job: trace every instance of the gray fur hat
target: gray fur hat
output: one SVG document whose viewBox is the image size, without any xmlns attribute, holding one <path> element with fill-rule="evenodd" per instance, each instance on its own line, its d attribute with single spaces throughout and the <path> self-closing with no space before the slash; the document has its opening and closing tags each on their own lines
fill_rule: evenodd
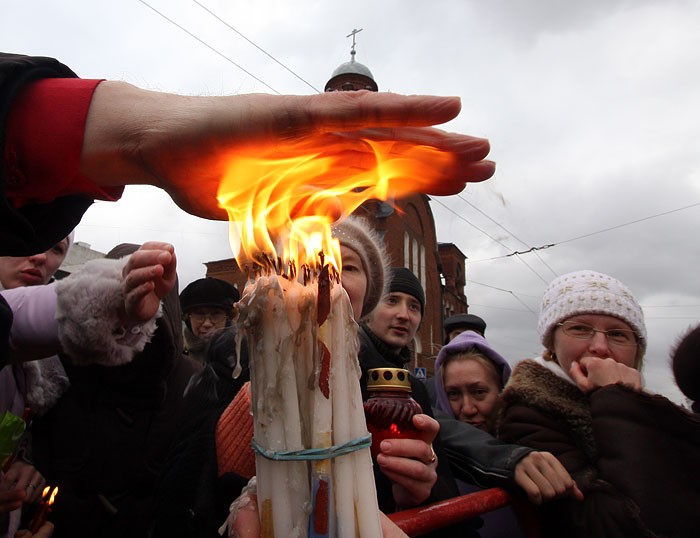
<svg viewBox="0 0 700 538">
<path fill-rule="evenodd" d="M 332 226 L 332 236 L 338 240 L 340 244 L 355 251 L 359 256 L 367 278 L 367 288 L 360 318 L 364 317 L 374 309 L 385 292 L 390 263 L 383 241 L 365 219 L 358 217 L 350 216 Z"/>
</svg>

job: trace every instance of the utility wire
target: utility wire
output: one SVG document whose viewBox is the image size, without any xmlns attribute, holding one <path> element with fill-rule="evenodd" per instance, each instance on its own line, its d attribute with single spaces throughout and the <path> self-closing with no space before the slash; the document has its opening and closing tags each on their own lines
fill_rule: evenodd
<svg viewBox="0 0 700 538">
<path fill-rule="evenodd" d="M 635 224 L 695 207 L 700 206 L 700 202 L 677 208 L 624 223 L 606 228 L 558 242 L 531 248 L 530 250 L 522 252 L 515 252 L 505 255 L 477 260 L 471 260 L 470 263 L 475 263 L 495 260 L 544 249 L 549 248 L 570 242 L 593 236 L 599 234 Z"/>
<path fill-rule="evenodd" d="M 218 20 L 264 54 L 286 70 L 292 75 L 318 93 L 323 93 L 314 86 L 285 65 L 246 36 L 207 7 L 205 6 L 197 0 L 192 0 L 192 1 Z"/>
<path fill-rule="evenodd" d="M 503 292 L 508 293 L 511 295 L 527 309 L 532 315 L 537 313 L 529 307 L 530 306 L 517 296 L 513 291 L 478 282 L 470 279 L 470 283 L 479 285 L 493 289 Z"/>
<path fill-rule="evenodd" d="M 442 202 L 442 201 L 435 198 L 430 198 L 431 200 L 436 202 L 441 205 L 457 217 L 488 237 L 495 242 L 507 249 L 510 249 L 503 242 L 496 238 L 492 236 L 462 216 Z M 528 269 L 540 279 L 543 283 L 548 284 L 549 282 L 542 277 L 537 271 L 524 260 L 522 258 L 518 258 Z"/>
<path fill-rule="evenodd" d="M 460 194 L 457 195 L 457 196 L 475 210 L 488 219 L 493 223 L 502 229 L 522 244 L 528 247 L 530 247 L 528 251 L 524 252 L 536 252 L 536 248 L 531 246 L 517 236 L 511 231 L 494 219 L 487 214 L 478 207 L 469 201 Z M 545 260 L 536 253 L 537 257 L 543 265 L 549 269 L 553 276 L 558 276 L 558 274 L 547 264 Z"/>
<path fill-rule="evenodd" d="M 211 45 L 210 45 L 200 38 L 152 6 L 144 0 L 137 0 L 141 3 L 172 24 L 187 34 L 236 67 L 269 89 L 274 93 L 280 95 L 278 91 L 227 56 Z"/>
</svg>

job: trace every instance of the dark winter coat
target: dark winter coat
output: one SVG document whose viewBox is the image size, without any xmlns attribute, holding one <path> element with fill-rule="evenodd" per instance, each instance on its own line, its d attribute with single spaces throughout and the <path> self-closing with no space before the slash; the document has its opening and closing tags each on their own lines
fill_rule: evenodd
<svg viewBox="0 0 700 538">
<path fill-rule="evenodd" d="M 135 538 L 145 537 L 152 514 L 153 495 L 165 456 L 173 443 L 182 412 L 182 395 L 191 377 L 199 368 L 194 362 L 182 357 L 181 315 L 177 293 L 176 288 L 163 299 L 163 313 L 151 342 L 128 364 L 112 367 L 98 365 L 74 366 L 69 358 L 61 357 L 72 386 L 52 410 L 34 423 L 34 447 L 36 464 L 49 483 L 57 485 L 60 491 L 51 518 L 55 525 L 54 538 L 68 537 Z"/>
<path fill-rule="evenodd" d="M 663 397 L 635 391 L 621 385 L 609 385 L 587 394 L 535 361 L 527 360 L 518 364 L 503 394 L 496 421 L 497 435 L 504 440 L 551 452 L 558 458 L 576 481 L 585 496 L 583 501 L 564 499 L 542 505 L 541 519 L 546 537 L 603 538 L 654 537 L 688 538 L 697 536 L 700 525 L 700 481 L 700 418 L 687 412 Z"/>
</svg>

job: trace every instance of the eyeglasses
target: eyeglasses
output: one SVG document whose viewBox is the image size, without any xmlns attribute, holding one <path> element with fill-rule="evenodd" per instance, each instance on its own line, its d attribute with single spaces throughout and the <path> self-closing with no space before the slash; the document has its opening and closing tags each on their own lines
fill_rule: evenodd
<svg viewBox="0 0 700 538">
<path fill-rule="evenodd" d="M 625 329 L 620 329 L 600 330 L 583 323 L 575 321 L 557 323 L 558 325 L 567 336 L 579 339 L 591 339 L 597 333 L 601 333 L 605 335 L 608 343 L 611 345 L 622 346 L 636 346 L 638 343 L 638 336 L 633 330 Z"/>
<path fill-rule="evenodd" d="M 208 318 L 212 323 L 217 324 L 225 322 L 228 318 L 227 313 L 197 313 L 193 312 L 188 314 L 190 320 L 198 323 L 202 323 Z"/>
</svg>

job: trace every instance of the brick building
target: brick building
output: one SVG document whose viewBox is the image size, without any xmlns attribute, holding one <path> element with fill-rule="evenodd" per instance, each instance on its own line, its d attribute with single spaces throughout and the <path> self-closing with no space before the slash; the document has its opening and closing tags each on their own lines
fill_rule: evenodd
<svg viewBox="0 0 700 538">
<path fill-rule="evenodd" d="M 434 358 L 443 342 L 442 319 L 447 316 L 457 313 L 467 312 L 467 301 L 464 293 L 466 256 L 453 244 L 438 244 L 433 216 L 427 195 L 418 194 L 396 201 L 392 204 L 370 199 L 356 210 L 355 214 L 364 217 L 374 225 L 385 242 L 385 246 L 394 266 L 403 266 L 413 271 L 419 279 L 426 293 L 426 309 L 423 321 L 414 344 L 415 358 L 410 367 L 426 367 L 429 377 L 433 371 Z M 343 63 L 335 70 L 325 87 L 325 91 L 353 91 L 363 89 L 378 91 L 378 87 L 369 69 L 355 60 L 354 43 L 350 62 Z M 245 284 L 246 277 L 233 259 L 206 262 L 207 275 L 229 281 L 242 290 Z"/>
</svg>

